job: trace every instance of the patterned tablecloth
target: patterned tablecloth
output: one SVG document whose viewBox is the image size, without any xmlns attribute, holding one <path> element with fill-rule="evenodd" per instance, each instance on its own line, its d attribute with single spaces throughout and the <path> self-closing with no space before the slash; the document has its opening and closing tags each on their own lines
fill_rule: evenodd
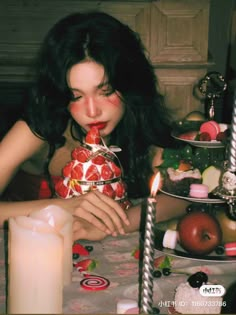
<svg viewBox="0 0 236 315">
<path fill-rule="evenodd" d="M 139 247 L 140 243 L 139 233 L 137 232 L 128 235 L 115 237 L 109 237 L 102 241 L 98 242 L 90 242 L 84 241 L 80 244 L 93 246 L 93 249 L 90 253 L 90 258 L 97 261 L 97 266 L 92 273 L 107 278 L 110 282 L 110 286 L 106 289 L 102 291 L 87 291 L 81 287 L 80 282 L 83 277 L 77 270 L 73 270 L 73 283 L 64 288 L 64 302 L 63 309 L 65 314 L 116 314 L 116 310 L 117 302 L 122 299 L 134 299 L 138 301 L 140 290 L 140 261 L 132 256 L 133 251 Z M 171 256 L 171 266 L 174 268 L 181 268 L 193 272 L 200 270 L 207 271 L 211 282 L 221 284 L 227 289 L 231 283 L 235 281 L 236 262 L 219 262 L 201 261 Z M 163 275 L 159 278 L 154 278 L 153 306 L 159 308 L 162 314 L 167 314 L 168 310 L 168 306 L 172 303 L 175 289 L 178 284 L 186 281 L 187 276 L 182 274 L 172 274 L 168 276 Z M 4 247 L 6 232 L 0 229 L 0 313 L 6 313 L 6 275 L 7 271 Z M 155 257 L 163 256 L 163 252 L 155 251 Z"/>
</svg>

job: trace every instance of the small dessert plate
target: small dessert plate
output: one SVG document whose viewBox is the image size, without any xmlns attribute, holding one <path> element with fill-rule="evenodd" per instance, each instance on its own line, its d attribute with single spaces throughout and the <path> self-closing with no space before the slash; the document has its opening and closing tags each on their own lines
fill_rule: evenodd
<svg viewBox="0 0 236 315">
<path fill-rule="evenodd" d="M 172 197 L 183 199 L 184 199 L 188 201 L 199 203 L 206 203 L 211 204 L 215 203 L 216 204 L 224 203 L 227 201 L 219 198 L 197 198 L 181 196 L 172 194 L 162 190 L 161 188 L 160 191 L 161 192 Z"/>
<path fill-rule="evenodd" d="M 222 148 L 226 146 L 220 141 L 213 140 L 211 141 L 206 141 L 188 140 L 179 138 L 178 136 L 173 133 L 172 132 L 172 137 L 176 139 L 177 140 L 185 142 L 192 145 L 196 147 L 214 148 Z"/>
</svg>

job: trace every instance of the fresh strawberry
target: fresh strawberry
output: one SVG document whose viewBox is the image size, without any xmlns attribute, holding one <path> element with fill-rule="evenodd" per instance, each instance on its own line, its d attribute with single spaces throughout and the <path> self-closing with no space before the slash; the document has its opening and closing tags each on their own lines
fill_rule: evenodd
<svg viewBox="0 0 236 315">
<path fill-rule="evenodd" d="M 97 265 L 97 262 L 95 260 L 91 259 L 87 258 L 89 259 L 85 259 L 78 262 L 74 265 L 76 268 L 81 270 L 82 271 L 91 271 L 95 269 Z"/>
<path fill-rule="evenodd" d="M 100 175 L 98 170 L 96 166 L 94 165 L 90 165 L 86 172 L 85 176 L 86 180 L 93 181 L 101 180 L 100 179 Z"/>
<path fill-rule="evenodd" d="M 108 196 L 113 199 L 115 198 L 115 192 L 110 184 L 105 184 L 102 191 L 103 193 L 104 194 Z"/>
<path fill-rule="evenodd" d="M 207 132 L 204 132 L 200 133 L 199 137 L 199 141 L 211 141 L 211 137 L 209 133 Z"/>
<path fill-rule="evenodd" d="M 115 189 L 116 193 L 116 195 L 119 199 L 120 198 L 124 197 L 125 191 L 125 187 L 123 182 L 118 182 L 116 186 L 116 191 Z"/>
<path fill-rule="evenodd" d="M 83 163 L 87 161 L 89 156 L 91 155 L 91 151 L 85 148 L 81 147 L 79 147 L 75 148 L 72 152 L 72 157 L 73 159 Z"/>
<path fill-rule="evenodd" d="M 114 175 L 110 167 L 108 166 L 110 165 L 105 164 L 103 165 L 102 166 L 101 171 L 101 175 L 104 180 L 108 180 L 113 178 L 114 176 Z"/>
<path fill-rule="evenodd" d="M 178 167 L 178 170 L 183 171 L 187 171 L 191 169 L 192 167 L 192 166 L 189 162 L 182 160 L 181 160 Z"/>
<path fill-rule="evenodd" d="M 75 182 L 74 181 L 73 186 L 74 190 L 80 194 L 82 194 L 82 190 L 81 185 Z"/>
<path fill-rule="evenodd" d="M 100 134 L 98 128 L 94 126 L 93 125 L 89 131 L 86 136 L 85 141 L 86 143 L 91 144 L 99 144 L 101 140 Z"/>
<path fill-rule="evenodd" d="M 154 259 L 154 268 L 156 269 L 171 268 L 171 258 L 169 256 L 163 255 Z"/>
<path fill-rule="evenodd" d="M 60 179 L 59 179 L 55 185 L 55 190 L 57 194 L 58 195 L 63 198 L 67 198 L 71 196 L 73 192 L 72 191 L 69 187 L 64 184 L 64 179 L 62 178 Z"/>
<path fill-rule="evenodd" d="M 77 164 L 72 168 L 71 173 L 71 178 L 79 180 L 81 180 L 83 176 L 83 165 L 80 163 Z"/>
<path fill-rule="evenodd" d="M 122 176 L 121 175 L 121 170 L 114 162 L 110 162 L 110 165 L 111 169 L 113 172 L 115 176 L 116 177 Z"/>
<path fill-rule="evenodd" d="M 73 159 L 72 161 L 68 162 L 63 168 L 62 172 L 64 177 L 71 177 L 71 171 L 74 166 L 75 162 Z"/>
<path fill-rule="evenodd" d="M 105 162 L 105 157 L 101 155 L 99 155 L 97 156 L 91 160 L 92 162 L 93 163 L 97 165 L 103 165 Z"/>
<path fill-rule="evenodd" d="M 89 256 L 89 252 L 84 246 L 79 243 L 75 243 L 72 248 L 72 253 L 74 254 L 78 254 L 82 256 Z"/>
<path fill-rule="evenodd" d="M 132 252 L 132 255 L 134 258 L 139 260 L 140 258 L 140 249 L 138 248 L 136 249 Z"/>
<path fill-rule="evenodd" d="M 178 136 L 180 139 L 187 140 L 195 140 L 196 137 L 198 133 L 198 131 L 189 131 L 184 133 L 183 133 Z"/>
</svg>

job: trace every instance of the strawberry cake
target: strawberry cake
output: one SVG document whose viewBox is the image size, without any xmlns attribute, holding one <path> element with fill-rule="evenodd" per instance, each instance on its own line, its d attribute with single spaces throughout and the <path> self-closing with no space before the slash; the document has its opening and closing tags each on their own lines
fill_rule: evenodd
<svg viewBox="0 0 236 315">
<path fill-rule="evenodd" d="M 208 280 L 208 276 L 203 272 L 199 271 L 188 278 L 187 282 L 183 283 L 180 283 L 177 287 L 175 291 L 174 302 L 174 306 L 169 308 L 169 313 L 172 314 L 220 314 L 223 303 L 224 304 L 222 296 L 207 296 L 203 294 L 203 285 L 212 285 Z"/>
<path fill-rule="evenodd" d="M 164 178 L 163 183 L 163 190 L 169 193 L 176 195 L 185 196 L 185 197 L 189 196 L 190 185 L 193 183 L 201 183 L 202 179 L 200 170 L 197 168 L 193 168 L 192 165 L 187 162 L 181 161 L 177 169 L 173 167 L 168 167 L 165 173 L 161 173 Z"/>
<path fill-rule="evenodd" d="M 65 165 L 62 171 L 62 178 L 56 183 L 55 188 L 56 194 L 60 197 L 65 199 L 80 195 L 96 189 L 120 203 L 124 209 L 130 206 L 130 202 L 127 199 L 125 184 L 122 179 L 122 169 L 119 161 L 115 153 L 102 143 L 102 140 L 98 129 L 93 126 L 87 134 L 84 143 L 72 151 L 72 160 Z"/>
</svg>

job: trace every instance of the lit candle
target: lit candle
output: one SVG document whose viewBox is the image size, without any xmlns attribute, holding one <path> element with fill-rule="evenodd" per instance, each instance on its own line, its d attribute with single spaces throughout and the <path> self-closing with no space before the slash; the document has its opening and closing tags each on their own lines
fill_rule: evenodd
<svg viewBox="0 0 236 315">
<path fill-rule="evenodd" d="M 236 89 L 234 92 L 234 100 L 232 117 L 231 126 L 231 139 L 229 148 L 228 167 L 229 171 L 234 172 L 236 172 Z"/>
<path fill-rule="evenodd" d="M 62 313 L 63 297 L 63 281 L 62 277 L 63 269 L 63 238 L 55 229 L 45 222 L 28 217 L 22 216 L 9 219 L 9 242 L 8 246 L 9 250 L 8 259 L 9 264 L 8 269 L 8 308 L 7 312 L 10 314 L 30 314 L 55 313 L 57 314 Z"/>
<path fill-rule="evenodd" d="M 145 227 L 144 248 L 143 257 L 142 280 L 141 301 L 141 313 L 149 314 L 153 313 L 152 307 L 153 301 L 153 279 L 154 247 L 154 229 L 156 214 L 156 201 L 155 196 L 157 192 L 159 186 L 160 178 L 160 173 L 158 172 L 154 178 L 151 188 L 151 193 L 149 198 L 147 198 L 146 224 Z"/>
<path fill-rule="evenodd" d="M 32 212 L 30 216 L 37 219 L 43 220 L 56 229 L 58 233 L 62 235 L 64 240 L 63 245 L 63 282 L 64 286 L 69 285 L 72 281 L 73 262 L 72 261 L 72 247 L 73 243 L 72 234 L 72 227 L 73 219 L 72 215 L 67 212 L 61 208 L 56 206 L 51 205 L 47 207 L 38 211 Z"/>
</svg>

